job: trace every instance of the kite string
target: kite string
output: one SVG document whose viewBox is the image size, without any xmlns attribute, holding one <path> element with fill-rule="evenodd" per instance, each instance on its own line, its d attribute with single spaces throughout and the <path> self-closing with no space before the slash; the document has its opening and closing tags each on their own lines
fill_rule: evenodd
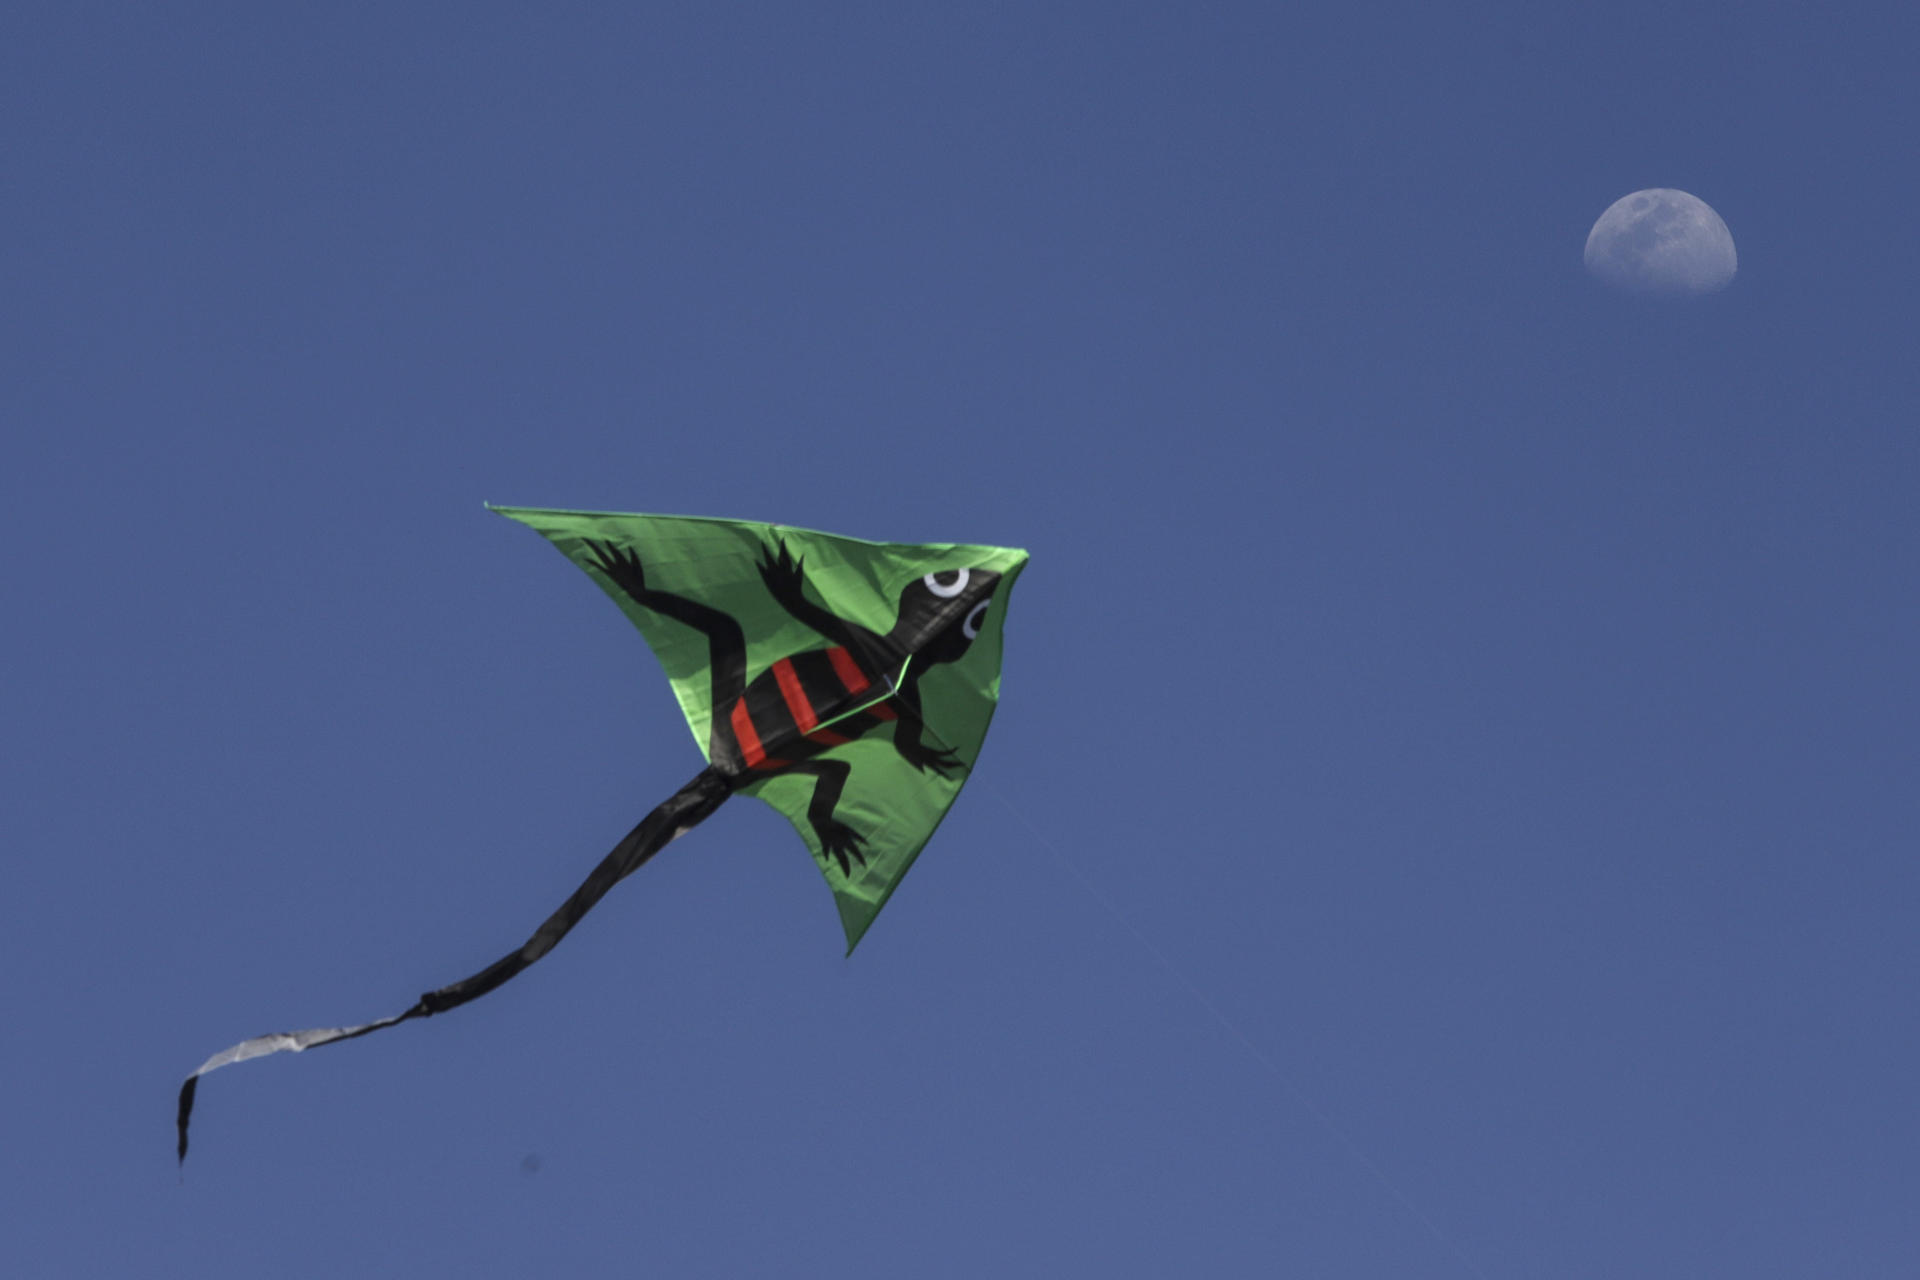
<svg viewBox="0 0 1920 1280">
<path fill-rule="evenodd" d="M 1329 1111 L 1299 1086 L 1290 1075 L 1210 998 L 1112 898 L 996 787 L 988 783 L 987 788 L 1010 814 L 1025 826 L 1097 903 L 1115 919 L 1172 979 L 1188 993 L 1249 1055 L 1272 1075 L 1301 1108 L 1311 1115 L 1368 1174 L 1441 1246 L 1479 1280 L 1490 1280 L 1486 1272 L 1413 1201 L 1342 1127 Z"/>
</svg>

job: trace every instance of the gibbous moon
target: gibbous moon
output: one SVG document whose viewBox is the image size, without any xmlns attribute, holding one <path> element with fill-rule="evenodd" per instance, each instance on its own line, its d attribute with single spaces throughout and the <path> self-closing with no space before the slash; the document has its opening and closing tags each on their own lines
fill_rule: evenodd
<svg viewBox="0 0 1920 1280">
<path fill-rule="evenodd" d="M 1593 225 L 1585 244 L 1584 263 L 1592 275 L 1616 287 L 1642 294 L 1705 294 L 1726 287 L 1738 269 L 1734 241 L 1725 223 L 1709 205 L 1689 193 L 1675 189 L 1655 188 L 1637 191 L 1614 202 Z"/>
</svg>

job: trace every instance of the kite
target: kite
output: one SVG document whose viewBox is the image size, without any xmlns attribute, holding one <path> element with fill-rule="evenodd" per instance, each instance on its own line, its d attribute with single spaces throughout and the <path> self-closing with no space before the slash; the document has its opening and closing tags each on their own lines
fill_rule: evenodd
<svg viewBox="0 0 1920 1280">
<path fill-rule="evenodd" d="M 345 1041 L 467 1004 L 504 984 L 548 953 L 614 885 L 741 792 L 763 800 L 792 821 L 833 892 L 850 955 L 945 816 L 974 765 L 998 700 L 1005 604 L 1028 555 L 1017 549 L 957 544 L 886 544 L 760 522 L 523 508 L 490 508 L 539 532 L 602 587 L 640 631 L 664 669 L 707 765 L 620 841 L 521 947 L 467 978 L 426 993 L 402 1013 L 360 1025 L 269 1034 L 246 1040 L 210 1057 L 181 1084 L 177 1109 L 178 1157 L 183 1163 L 198 1082 L 207 1072 L 248 1059 Z"/>
</svg>

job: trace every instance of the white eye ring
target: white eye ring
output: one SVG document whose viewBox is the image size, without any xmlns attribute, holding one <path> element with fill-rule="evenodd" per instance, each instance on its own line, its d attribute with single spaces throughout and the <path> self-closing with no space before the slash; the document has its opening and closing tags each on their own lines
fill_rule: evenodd
<svg viewBox="0 0 1920 1280">
<path fill-rule="evenodd" d="M 950 599 L 961 595 L 967 587 L 971 570 L 963 569 L 943 571 L 926 575 L 923 580 L 925 586 L 935 596 L 944 599 Z M 937 579 L 946 573 L 954 573 L 958 576 L 952 583 L 944 585 Z"/>
<path fill-rule="evenodd" d="M 975 638 L 984 624 L 989 602 L 983 601 L 967 616 L 962 625 L 963 634 L 969 640 Z"/>
</svg>

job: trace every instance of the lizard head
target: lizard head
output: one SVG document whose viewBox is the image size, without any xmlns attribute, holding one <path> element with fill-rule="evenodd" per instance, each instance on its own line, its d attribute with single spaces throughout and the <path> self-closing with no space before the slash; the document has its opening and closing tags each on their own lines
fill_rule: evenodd
<svg viewBox="0 0 1920 1280">
<path fill-rule="evenodd" d="M 958 568 L 932 572 L 907 585 L 901 594 L 899 617 L 891 637 L 922 664 L 952 662 L 963 656 L 984 625 L 1001 575 L 993 570 Z"/>
</svg>

